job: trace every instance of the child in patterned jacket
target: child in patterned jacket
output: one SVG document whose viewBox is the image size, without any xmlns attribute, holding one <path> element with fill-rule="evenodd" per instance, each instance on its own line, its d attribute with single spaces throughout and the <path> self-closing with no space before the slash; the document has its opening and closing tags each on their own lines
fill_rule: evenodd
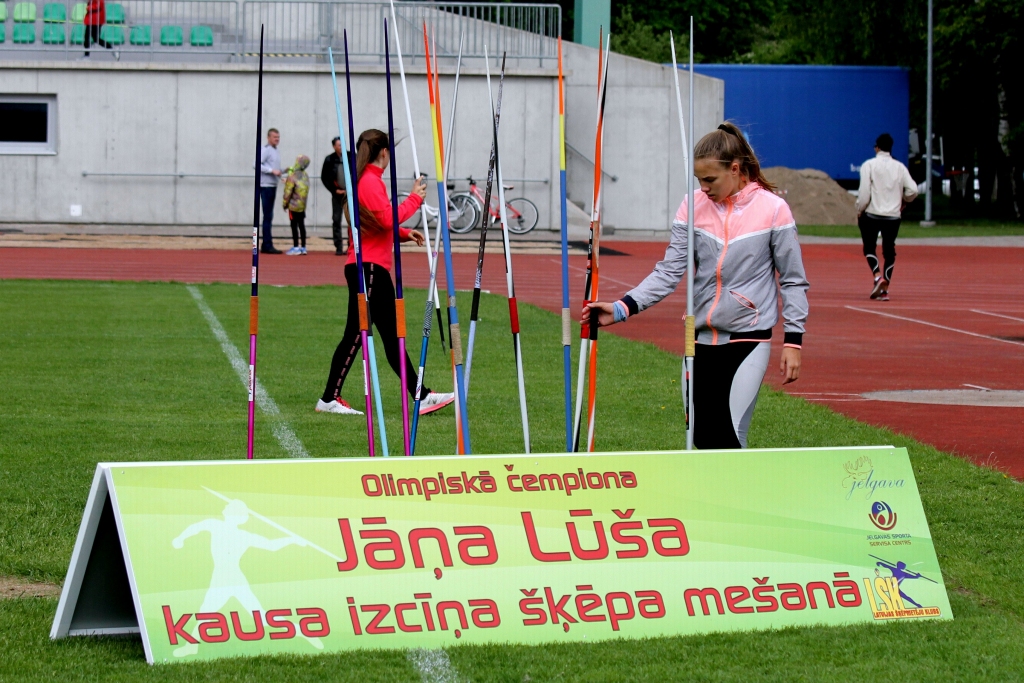
<svg viewBox="0 0 1024 683">
<path fill-rule="evenodd" d="M 309 156 L 301 155 L 296 158 L 294 164 L 284 172 L 286 178 L 282 200 L 282 206 L 288 212 L 293 240 L 293 246 L 285 255 L 303 255 L 307 253 L 306 246 L 305 213 L 307 200 L 309 192 L 309 177 L 305 170 L 310 162 Z"/>
</svg>

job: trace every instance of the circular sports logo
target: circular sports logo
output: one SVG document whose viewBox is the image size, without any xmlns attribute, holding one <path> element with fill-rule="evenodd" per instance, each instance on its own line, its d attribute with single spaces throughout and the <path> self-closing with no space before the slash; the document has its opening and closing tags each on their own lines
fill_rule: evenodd
<svg viewBox="0 0 1024 683">
<path fill-rule="evenodd" d="M 897 516 L 886 502 L 876 501 L 872 505 L 869 517 L 873 524 L 878 528 L 884 531 L 893 529 L 897 521 Z"/>
</svg>

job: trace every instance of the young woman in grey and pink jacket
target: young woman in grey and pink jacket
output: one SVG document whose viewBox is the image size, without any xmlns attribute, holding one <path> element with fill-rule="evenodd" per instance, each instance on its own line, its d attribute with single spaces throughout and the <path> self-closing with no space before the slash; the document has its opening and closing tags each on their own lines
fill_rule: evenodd
<svg viewBox="0 0 1024 683">
<path fill-rule="evenodd" d="M 780 370 L 786 384 L 798 379 L 800 373 L 802 338 L 808 313 L 807 283 L 796 228 L 790 208 L 764 176 L 752 148 L 736 125 L 726 122 L 700 140 L 695 149 L 694 171 L 702 191 L 695 194 L 694 247 L 694 313 L 696 320 L 697 342 L 694 363 L 694 444 L 701 449 L 746 447 L 747 434 L 760 386 L 768 367 L 772 329 L 778 321 L 778 300 L 781 294 L 784 338 Z M 674 291 L 686 272 L 688 206 L 684 199 L 673 222 L 671 241 L 664 258 L 644 281 L 616 302 L 594 302 L 584 308 L 581 322 L 586 326 L 595 314 L 601 327 L 621 322 L 655 304 Z"/>
</svg>

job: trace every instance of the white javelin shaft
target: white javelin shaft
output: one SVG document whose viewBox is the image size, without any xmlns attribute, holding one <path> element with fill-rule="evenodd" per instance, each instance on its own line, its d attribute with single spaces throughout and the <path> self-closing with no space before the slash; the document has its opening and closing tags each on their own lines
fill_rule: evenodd
<svg viewBox="0 0 1024 683">
<path fill-rule="evenodd" d="M 421 173 L 416 146 L 412 116 L 400 41 L 398 25 L 394 4 L 394 0 L 391 0 L 391 11 L 393 28 L 405 105 L 413 165 L 415 177 L 419 178 Z M 432 254 L 431 250 L 428 218 L 425 201 L 421 206 L 421 220 L 425 236 L 425 248 L 430 268 L 435 268 L 436 250 Z M 432 297 L 436 310 L 440 309 L 439 297 L 435 280 L 427 297 Z M 396 168 L 392 168 L 392 173 L 398 172 Z"/>
<path fill-rule="evenodd" d="M 495 170 L 498 193 L 499 214 L 502 225 L 503 242 L 506 265 L 506 281 L 509 300 L 514 302 L 515 296 L 513 269 L 508 232 L 508 223 L 503 184 L 503 177 L 497 138 L 494 142 L 495 152 Z M 518 329 L 513 329 L 513 338 L 523 431 L 525 450 L 526 454 L 531 452 L 529 427 L 520 336 Z M 494 126 L 495 112 L 493 100 L 491 94 L 489 65 L 485 59 L 489 101 L 491 114 L 492 134 L 497 134 Z M 512 303 L 510 307 L 510 316 L 513 310 L 518 318 L 516 305 Z M 511 320 L 512 324 L 517 326 L 517 320 Z"/>
<path fill-rule="evenodd" d="M 678 75 L 678 67 L 673 33 L 670 30 L 670 41 L 674 82 L 677 108 L 684 160 L 684 173 L 689 171 L 689 160 L 687 138 L 685 128 L 679 80 Z M 688 305 L 687 314 L 692 314 L 692 310 L 688 307 L 692 301 L 692 297 L 688 294 Z M 686 188 L 688 193 L 692 178 L 686 177 Z"/>
<path fill-rule="evenodd" d="M 450 171 L 454 133 L 455 118 L 462 58 L 465 33 L 464 30 L 461 35 L 455 77 L 452 107 L 450 118 L 448 143 L 445 155 L 445 178 L 447 182 L 450 177 Z"/>
<path fill-rule="evenodd" d="M 694 40 L 693 32 L 694 27 L 692 14 L 690 20 L 689 83 L 689 159 L 688 178 L 687 247 L 687 315 L 693 315 L 694 259 L 694 235 L 695 211 L 694 202 L 695 198 L 694 177 Z M 687 449 L 691 451 L 693 447 L 694 425 L 694 406 L 693 399 L 694 377 L 693 359 L 688 359 L 688 407 L 689 423 L 687 433 Z"/>
<path fill-rule="evenodd" d="M 278 530 L 292 537 L 303 541 L 307 546 L 316 550 L 324 554 L 338 562 L 345 562 L 343 560 L 332 553 L 302 537 L 270 519 L 254 511 L 250 508 L 242 501 L 238 501 L 245 505 L 250 514 L 260 520 Z M 228 503 L 235 501 L 207 487 L 202 486 L 206 491 Z"/>
</svg>

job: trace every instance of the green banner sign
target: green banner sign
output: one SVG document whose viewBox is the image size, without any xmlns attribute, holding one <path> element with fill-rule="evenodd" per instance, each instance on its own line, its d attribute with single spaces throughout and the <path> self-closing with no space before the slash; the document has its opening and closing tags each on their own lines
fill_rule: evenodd
<svg viewBox="0 0 1024 683">
<path fill-rule="evenodd" d="M 906 449 L 880 448 L 613 453 L 608 454 L 99 464 L 51 636 L 140 632 L 149 662 L 170 662 L 267 653 L 311 654 L 358 648 L 433 648 L 458 643 L 511 642 L 528 644 L 925 618 L 953 618 Z"/>
</svg>

